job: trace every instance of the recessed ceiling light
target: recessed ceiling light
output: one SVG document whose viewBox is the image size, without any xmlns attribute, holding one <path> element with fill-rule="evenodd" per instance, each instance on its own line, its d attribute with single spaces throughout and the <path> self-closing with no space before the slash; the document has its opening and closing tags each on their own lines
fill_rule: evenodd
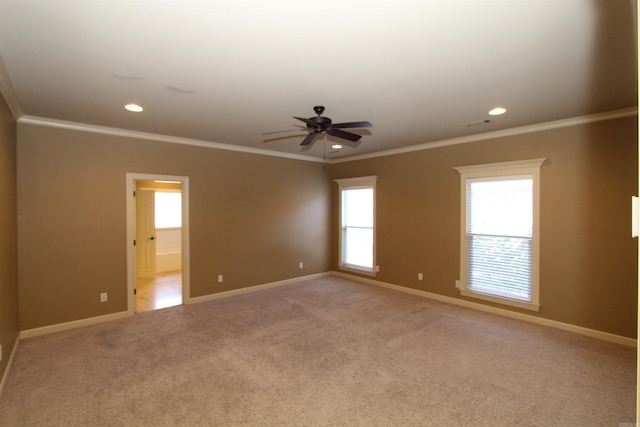
<svg viewBox="0 0 640 427">
<path fill-rule="evenodd" d="M 132 112 L 142 112 L 143 110 L 144 109 L 140 106 L 136 104 L 127 104 L 126 106 L 125 104 L 125 109 Z"/>
<path fill-rule="evenodd" d="M 343 146 L 339 144 L 334 144 L 330 147 L 333 149 L 341 149 Z"/>
<path fill-rule="evenodd" d="M 488 112 L 489 115 L 495 116 L 504 114 L 507 111 L 506 108 L 500 107 L 495 107 Z"/>
</svg>

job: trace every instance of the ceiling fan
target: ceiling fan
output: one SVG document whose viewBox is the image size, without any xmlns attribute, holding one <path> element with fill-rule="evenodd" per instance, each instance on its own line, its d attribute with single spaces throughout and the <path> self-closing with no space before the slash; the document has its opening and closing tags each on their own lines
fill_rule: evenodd
<svg viewBox="0 0 640 427">
<path fill-rule="evenodd" d="M 296 119 L 304 122 L 309 133 L 299 145 L 306 146 L 312 144 L 317 137 L 322 133 L 353 142 L 357 142 L 363 136 L 343 130 L 345 128 L 368 128 L 373 127 L 371 123 L 367 121 L 336 123 L 332 123 L 331 119 L 327 117 L 323 117 L 322 114 L 325 110 L 325 106 L 315 106 L 314 109 L 317 115 L 316 117 L 304 118 L 293 116 Z M 288 131 L 271 132 L 263 133 L 265 135 Z M 298 131 L 301 129 L 294 129 Z"/>
</svg>

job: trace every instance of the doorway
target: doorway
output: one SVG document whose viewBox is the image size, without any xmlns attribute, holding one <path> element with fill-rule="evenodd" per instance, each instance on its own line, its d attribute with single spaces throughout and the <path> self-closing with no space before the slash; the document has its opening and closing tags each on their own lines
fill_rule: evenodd
<svg viewBox="0 0 640 427">
<path fill-rule="evenodd" d="M 128 313 L 131 315 L 137 312 L 153 310 L 188 303 L 189 299 L 189 252 L 188 193 L 188 177 L 160 175 L 127 173 L 127 270 Z"/>
<path fill-rule="evenodd" d="M 136 312 L 149 311 L 182 304 L 181 274 L 182 268 L 181 254 L 182 250 L 182 182 L 158 180 L 149 181 L 137 180 L 135 194 L 136 204 Z"/>
</svg>

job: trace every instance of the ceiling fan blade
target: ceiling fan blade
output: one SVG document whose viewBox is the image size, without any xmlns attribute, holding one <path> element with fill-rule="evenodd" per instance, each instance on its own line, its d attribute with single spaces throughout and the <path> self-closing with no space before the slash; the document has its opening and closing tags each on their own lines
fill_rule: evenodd
<svg viewBox="0 0 640 427">
<path fill-rule="evenodd" d="M 372 126 L 371 122 L 365 121 L 362 121 L 358 122 L 352 122 L 340 123 L 332 124 L 332 127 L 337 128 L 371 128 Z"/>
<path fill-rule="evenodd" d="M 326 130 L 327 134 L 340 138 L 355 142 L 359 140 L 363 137 L 362 136 L 356 134 L 331 127 Z"/>
<path fill-rule="evenodd" d="M 305 122 L 309 128 L 317 128 L 320 126 L 315 121 L 305 118 L 303 118 L 294 116 L 292 117 L 296 119 Z"/>
<path fill-rule="evenodd" d="M 321 132 L 313 132 L 306 136 L 300 145 L 303 146 L 310 145 Z"/>
</svg>

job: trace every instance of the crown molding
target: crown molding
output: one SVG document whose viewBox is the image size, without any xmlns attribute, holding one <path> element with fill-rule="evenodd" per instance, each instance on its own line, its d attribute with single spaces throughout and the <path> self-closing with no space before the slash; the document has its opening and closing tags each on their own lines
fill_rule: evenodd
<svg viewBox="0 0 640 427">
<path fill-rule="evenodd" d="M 454 145 L 474 142 L 497 138 L 536 132 L 634 116 L 638 115 L 638 108 L 634 107 L 595 114 L 525 126 L 449 139 L 431 142 L 405 147 L 364 154 L 345 157 L 337 159 L 324 159 L 296 154 L 285 153 L 268 150 L 186 138 L 170 136 L 74 122 L 24 115 L 16 101 L 14 108 L 10 106 L 19 123 L 58 128 L 116 136 L 195 146 L 233 151 L 321 163 L 335 164 L 413 152 Z M 0 85 L 5 82 L 0 78 Z M 20 115 L 16 117 L 16 110 Z M 0 87 L 4 92 L 4 87 Z M 0 64 L 0 68 L 4 65 Z"/>
<path fill-rule="evenodd" d="M 359 155 L 350 156 L 338 159 L 332 159 L 327 161 L 327 163 L 334 164 L 367 159 L 394 155 L 460 144 L 468 143 L 503 137 L 539 132 L 554 129 L 574 126 L 603 121 L 635 116 L 638 114 L 638 107 L 632 107 L 613 111 L 542 123 L 489 132 L 482 133 L 461 137 L 419 144 L 400 148 L 392 149 Z"/>
<path fill-rule="evenodd" d="M 16 120 L 23 116 L 23 111 L 19 104 L 5 65 L 1 55 L 0 57 L 0 92 L 4 98 L 12 114 Z"/>
<path fill-rule="evenodd" d="M 170 136 L 122 129 L 61 120 L 44 118 L 35 116 L 23 115 L 18 119 L 18 123 L 56 128 L 107 135 L 171 143 L 176 144 L 187 145 L 247 153 L 315 162 L 324 163 L 325 160 L 309 156 L 278 152 L 269 150 L 240 146 L 194 139 Z"/>
</svg>

